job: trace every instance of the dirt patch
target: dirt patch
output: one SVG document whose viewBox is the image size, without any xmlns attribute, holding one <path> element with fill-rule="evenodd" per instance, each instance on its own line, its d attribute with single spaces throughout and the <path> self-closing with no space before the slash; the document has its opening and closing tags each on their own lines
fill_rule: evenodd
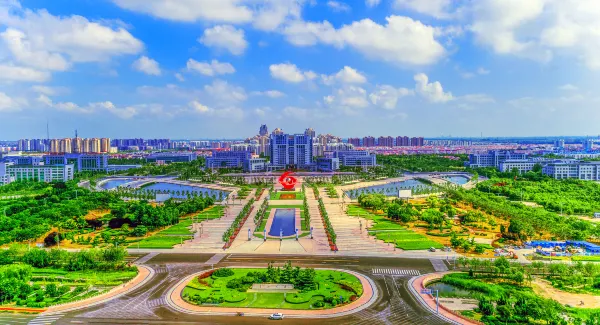
<svg viewBox="0 0 600 325">
<path fill-rule="evenodd" d="M 564 291 L 554 288 L 547 280 L 537 279 L 532 282 L 532 286 L 535 293 L 546 298 L 552 299 L 564 305 L 568 304 L 574 307 L 581 308 L 600 308 L 600 296 L 596 296 L 589 294 L 577 294 Z M 582 301 L 584 305 L 580 305 Z"/>
</svg>

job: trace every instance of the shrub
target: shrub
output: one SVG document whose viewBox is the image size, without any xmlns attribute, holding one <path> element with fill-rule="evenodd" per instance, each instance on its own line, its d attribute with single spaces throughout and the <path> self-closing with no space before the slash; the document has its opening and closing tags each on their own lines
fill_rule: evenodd
<svg viewBox="0 0 600 325">
<path fill-rule="evenodd" d="M 325 305 L 323 301 L 318 301 L 314 303 L 313 306 L 313 307 L 317 308 L 321 308 L 325 306 L 323 305 Z"/>
<path fill-rule="evenodd" d="M 221 268 L 216 270 L 215 270 L 212 275 L 213 275 L 216 277 L 226 277 L 233 276 L 234 274 L 233 270 L 232 270 L 228 268 Z"/>
</svg>

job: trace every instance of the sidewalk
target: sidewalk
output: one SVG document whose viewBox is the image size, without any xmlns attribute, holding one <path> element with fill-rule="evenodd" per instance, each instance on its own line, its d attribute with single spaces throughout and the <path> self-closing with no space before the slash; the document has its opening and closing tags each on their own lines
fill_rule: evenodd
<svg viewBox="0 0 600 325">
<path fill-rule="evenodd" d="M 430 282 L 434 280 L 439 279 L 445 275 L 454 272 L 441 272 L 439 273 L 433 273 L 424 275 L 414 278 L 409 281 L 409 288 L 413 295 L 415 295 L 419 302 L 432 312 L 435 314 L 437 306 L 435 296 L 428 294 L 422 294 L 421 291 Z M 453 324 L 474 325 L 482 325 L 482 323 L 466 318 L 440 304 L 439 307 L 439 317 Z"/>
<path fill-rule="evenodd" d="M 181 294 L 187 283 L 193 278 L 205 272 L 200 272 L 189 276 L 180 281 L 178 284 L 167 292 L 167 304 L 171 307 L 183 313 L 200 315 L 205 314 L 216 315 L 235 316 L 239 311 L 249 316 L 268 316 L 274 313 L 283 313 L 285 317 L 296 318 L 333 318 L 347 315 L 361 311 L 373 304 L 378 297 L 378 292 L 376 286 L 372 280 L 359 273 L 347 270 L 319 268 L 315 270 L 334 270 L 349 273 L 355 276 L 360 280 L 363 287 L 363 295 L 355 301 L 345 305 L 331 309 L 309 310 L 269 309 L 237 307 L 223 307 L 213 306 L 207 307 L 190 304 L 182 299 Z"/>
</svg>

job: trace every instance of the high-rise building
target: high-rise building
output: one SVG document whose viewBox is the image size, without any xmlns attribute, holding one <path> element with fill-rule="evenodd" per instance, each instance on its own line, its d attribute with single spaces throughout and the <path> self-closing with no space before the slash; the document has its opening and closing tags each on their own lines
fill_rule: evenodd
<svg viewBox="0 0 600 325">
<path fill-rule="evenodd" d="M 50 152 L 55 153 L 59 153 L 60 151 L 60 141 L 57 139 L 54 139 L 50 140 Z"/>
<path fill-rule="evenodd" d="M 358 138 L 349 138 L 348 141 L 348 143 L 353 145 L 355 147 L 360 147 L 360 139 Z"/>
<path fill-rule="evenodd" d="M 594 140 L 592 139 L 586 139 L 584 143 L 584 150 L 587 152 L 592 152 L 593 150 L 594 144 Z"/>
<path fill-rule="evenodd" d="M 101 138 L 100 141 L 100 152 L 105 153 L 109 152 L 110 148 L 110 143 L 111 143 L 109 138 Z"/>
<path fill-rule="evenodd" d="M 394 139 L 390 136 L 384 137 L 386 136 L 382 136 L 378 138 L 378 144 L 376 144 L 380 147 L 393 147 L 394 145 Z"/>
<path fill-rule="evenodd" d="M 278 128 L 276 128 L 272 133 L 272 135 L 283 135 L 284 133 L 284 131 L 282 129 Z"/>
<path fill-rule="evenodd" d="M 101 151 L 101 144 L 100 139 L 96 138 L 92 138 L 90 141 L 90 152 L 93 153 L 100 153 Z"/>
<path fill-rule="evenodd" d="M 396 137 L 396 146 L 399 147 L 406 146 L 410 146 L 410 139 L 406 136 L 400 136 Z"/>
<path fill-rule="evenodd" d="M 366 137 L 363 137 L 362 142 L 362 146 L 365 147 L 374 147 L 376 146 L 375 139 L 374 137 L 370 136 Z"/>
<path fill-rule="evenodd" d="M 424 138 L 422 137 L 414 137 L 412 138 L 411 139 L 411 146 L 423 146 L 424 144 Z"/>
<path fill-rule="evenodd" d="M 57 152 L 64 153 L 72 153 L 72 140 L 69 138 L 64 138 L 66 139 L 61 139 L 59 145 L 59 151 Z"/>
<path fill-rule="evenodd" d="M 556 141 L 555 142 L 554 144 L 555 148 L 556 148 L 561 150 L 565 148 L 565 141 L 564 139 L 560 139 Z"/>
<path fill-rule="evenodd" d="M 75 153 L 83 153 L 83 139 L 77 137 L 72 139 L 72 152 Z"/>
<path fill-rule="evenodd" d="M 262 136 L 268 136 L 269 132 L 268 133 L 268 128 L 266 124 L 264 124 L 260 126 L 259 135 Z"/>
<path fill-rule="evenodd" d="M 316 137 L 316 133 L 314 129 L 312 128 L 307 128 L 304 133 L 306 136 L 310 136 L 310 137 L 314 138 Z"/>
<path fill-rule="evenodd" d="M 83 142 L 81 152 L 83 153 L 87 153 L 91 152 L 91 139 L 86 138 L 82 140 L 84 141 Z"/>
<path fill-rule="evenodd" d="M 284 134 L 272 134 L 270 138 L 270 152 L 271 164 L 280 167 L 284 167 L 292 165 L 300 168 L 308 166 L 312 164 L 313 152 L 313 138 L 303 134 L 290 135 Z"/>
</svg>

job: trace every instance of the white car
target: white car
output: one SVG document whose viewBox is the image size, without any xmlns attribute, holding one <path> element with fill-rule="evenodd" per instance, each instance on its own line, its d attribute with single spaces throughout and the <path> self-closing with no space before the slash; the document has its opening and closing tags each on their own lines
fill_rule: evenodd
<svg viewBox="0 0 600 325">
<path fill-rule="evenodd" d="M 279 313 L 275 313 L 271 315 L 270 314 L 269 319 L 274 320 L 283 320 L 284 316 L 283 314 Z"/>
</svg>

